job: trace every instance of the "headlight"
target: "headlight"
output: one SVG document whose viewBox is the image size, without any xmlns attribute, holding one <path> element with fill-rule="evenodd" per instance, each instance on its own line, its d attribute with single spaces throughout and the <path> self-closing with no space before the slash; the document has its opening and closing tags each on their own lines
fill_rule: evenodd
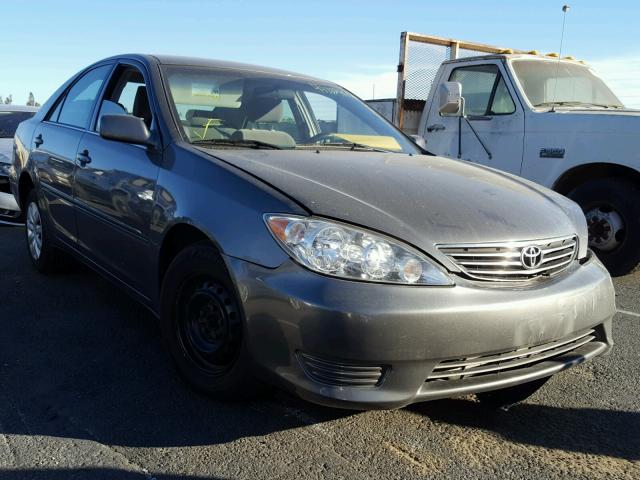
<svg viewBox="0 0 640 480">
<path fill-rule="evenodd" d="M 0 175 L 5 176 L 10 176 L 13 170 L 13 168 L 11 164 L 7 163 L 0 163 Z M 0 158 L 0 162 L 2 162 L 2 158 Z"/>
<path fill-rule="evenodd" d="M 387 237 L 358 228 L 335 222 L 306 217 L 273 215 L 267 214 L 264 219 L 270 231 L 283 248 L 296 260 L 311 270 L 325 274 L 348 279 L 354 279 L 374 282 L 425 285 L 453 285 L 452 281 L 447 274 L 424 255 L 409 247 Z"/>
</svg>

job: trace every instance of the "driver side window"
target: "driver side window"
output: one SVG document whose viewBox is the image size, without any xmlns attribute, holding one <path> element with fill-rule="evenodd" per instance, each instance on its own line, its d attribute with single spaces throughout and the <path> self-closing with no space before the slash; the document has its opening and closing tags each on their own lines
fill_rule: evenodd
<svg viewBox="0 0 640 480">
<path fill-rule="evenodd" d="M 462 86 L 462 94 L 465 100 L 465 113 L 471 116 L 486 116 L 511 114 L 515 112 L 515 105 L 497 65 L 493 64 L 475 65 L 467 67 L 460 67 L 453 70 L 448 81 L 459 82 Z"/>
<path fill-rule="evenodd" d="M 115 72 L 108 86 L 104 97 L 101 104 L 100 111 L 96 125 L 96 131 L 99 131 L 100 125 L 100 121 L 103 115 L 132 115 L 143 119 L 148 128 L 151 128 L 152 120 L 153 119 L 147 92 L 147 88 L 142 74 L 137 68 L 127 65 L 121 65 Z"/>
</svg>

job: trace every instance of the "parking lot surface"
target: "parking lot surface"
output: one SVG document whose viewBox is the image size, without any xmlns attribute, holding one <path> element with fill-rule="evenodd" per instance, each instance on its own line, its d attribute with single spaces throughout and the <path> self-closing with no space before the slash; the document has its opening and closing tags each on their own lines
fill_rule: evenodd
<svg viewBox="0 0 640 480">
<path fill-rule="evenodd" d="M 615 280 L 619 311 L 614 323 L 615 347 L 610 355 L 559 374 L 530 399 L 506 412 L 489 412 L 470 397 L 421 404 L 395 411 L 350 412 L 317 407 L 280 392 L 250 403 L 222 404 L 195 394 L 179 381 L 164 351 L 154 317 L 103 278 L 80 266 L 65 274 L 48 277 L 36 274 L 25 252 L 22 228 L 0 228 L 0 478 L 4 480 L 31 479 L 254 479 L 342 478 L 346 479 L 479 478 L 524 478 L 640 479 L 640 272 Z"/>
</svg>

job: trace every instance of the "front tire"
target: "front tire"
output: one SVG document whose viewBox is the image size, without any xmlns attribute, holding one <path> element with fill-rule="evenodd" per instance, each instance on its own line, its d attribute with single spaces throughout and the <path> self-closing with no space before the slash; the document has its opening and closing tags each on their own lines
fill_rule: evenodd
<svg viewBox="0 0 640 480">
<path fill-rule="evenodd" d="M 251 363 L 245 342 L 243 314 L 233 285 L 222 259 L 217 251 L 207 243 L 199 243 L 180 252 L 169 266 L 163 284 L 161 294 L 161 326 L 164 340 L 176 367 L 182 378 L 196 390 L 219 400 L 232 400 L 251 397 L 260 389 L 252 375 Z"/>
<path fill-rule="evenodd" d="M 32 189 L 28 194 L 25 206 L 25 227 L 27 250 L 30 260 L 37 270 L 41 273 L 47 274 L 59 272 L 65 269 L 67 265 L 67 260 L 64 253 L 57 249 L 53 243 L 52 235 L 44 218 L 40 207 L 36 190 Z"/>
<path fill-rule="evenodd" d="M 599 180 L 593 180 L 580 185 L 568 194 L 568 197 L 577 202 L 581 207 L 586 216 L 589 229 L 589 246 L 597 255 L 613 276 L 620 276 L 628 273 L 636 267 L 640 261 L 640 190 L 636 183 L 622 178 L 607 178 Z"/>
</svg>

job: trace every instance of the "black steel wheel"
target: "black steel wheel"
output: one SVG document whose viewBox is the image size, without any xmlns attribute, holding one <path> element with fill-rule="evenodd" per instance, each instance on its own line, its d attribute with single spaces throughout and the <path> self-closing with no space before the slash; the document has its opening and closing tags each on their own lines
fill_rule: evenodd
<svg viewBox="0 0 640 480">
<path fill-rule="evenodd" d="M 172 261 L 165 275 L 161 291 L 161 307 L 160 318 L 163 337 L 175 365 L 182 378 L 196 390 L 220 400 L 233 400 L 251 397 L 262 390 L 262 386 L 253 375 L 251 359 L 245 343 L 243 312 L 234 285 L 218 252 L 208 243 L 198 243 L 183 250 Z"/>
<path fill-rule="evenodd" d="M 176 332 L 184 355 L 195 365 L 202 369 L 203 373 L 214 376 L 224 375 L 233 364 L 239 355 L 242 342 L 242 329 L 240 321 L 240 314 L 232 300 L 232 293 L 208 276 L 201 276 L 185 282 L 176 300 L 176 312 L 179 317 L 175 323 Z"/>
</svg>

